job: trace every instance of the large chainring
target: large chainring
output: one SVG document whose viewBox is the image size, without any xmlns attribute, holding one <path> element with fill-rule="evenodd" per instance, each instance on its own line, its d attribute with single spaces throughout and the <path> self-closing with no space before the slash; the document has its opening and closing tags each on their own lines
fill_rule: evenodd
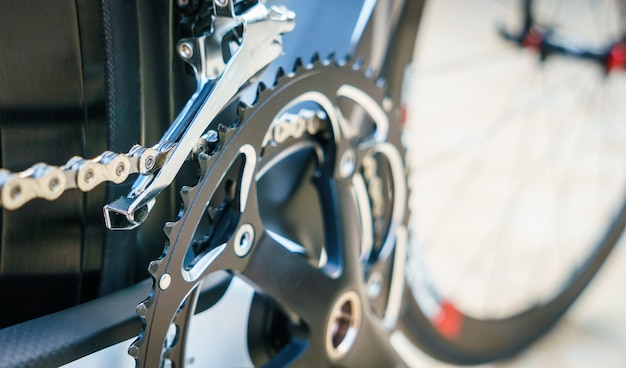
<svg viewBox="0 0 626 368">
<path fill-rule="evenodd" d="M 185 344 L 189 322 L 194 312 L 202 280 L 216 271 L 227 271 L 251 284 L 258 292 L 270 298 L 302 328 L 305 343 L 289 345 L 269 362 L 274 365 L 299 364 L 310 366 L 346 365 L 351 366 L 394 366 L 402 364 L 388 342 L 389 331 L 395 326 L 401 302 L 406 241 L 407 207 L 407 186 L 397 109 L 383 91 L 358 65 L 342 66 L 333 61 L 320 62 L 315 57 L 308 67 L 297 62 L 293 72 L 286 75 L 280 70 L 274 86 L 268 89 L 261 87 L 254 105 L 241 110 L 237 124 L 230 128 L 220 127 L 218 144 L 197 155 L 201 174 L 198 183 L 181 191 L 183 206 L 179 220 L 165 225 L 168 240 L 161 258 L 152 262 L 148 269 L 155 281 L 151 295 L 136 308 L 143 322 L 143 331 L 129 349 L 139 367 L 184 366 Z"/>
</svg>

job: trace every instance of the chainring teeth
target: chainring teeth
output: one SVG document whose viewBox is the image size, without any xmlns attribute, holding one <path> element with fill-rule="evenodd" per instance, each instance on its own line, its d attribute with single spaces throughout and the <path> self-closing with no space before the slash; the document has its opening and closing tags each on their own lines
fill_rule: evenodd
<svg viewBox="0 0 626 368">
<path fill-rule="evenodd" d="M 198 161 L 200 171 L 198 183 L 202 182 L 222 150 L 229 145 L 237 129 L 245 125 L 247 120 L 255 115 L 258 110 L 263 107 L 265 101 L 271 100 L 273 94 L 279 92 L 284 88 L 288 88 L 288 84 L 300 76 L 305 76 L 308 72 L 320 70 L 327 73 L 347 73 L 353 78 L 364 78 L 373 82 L 372 98 L 383 107 L 384 92 L 380 80 L 374 80 L 374 70 L 364 67 L 363 59 L 357 59 L 351 63 L 349 59 L 337 59 L 333 53 L 322 59 L 316 52 L 310 59 L 310 63 L 304 64 L 302 58 L 296 59 L 291 72 L 287 73 L 283 68 L 278 68 L 273 85 L 269 86 L 259 83 L 256 90 L 254 101 L 250 106 L 240 102 L 236 112 L 236 121 L 230 126 L 223 124 L 218 125 L 219 142 L 214 151 L 210 156 Z M 147 335 L 151 330 L 151 325 L 157 316 L 155 306 L 161 292 L 158 285 L 159 279 L 168 272 L 169 262 L 173 253 L 180 250 L 175 248 L 178 235 L 183 230 L 185 213 L 200 189 L 200 184 L 195 186 L 182 188 L 180 194 L 182 205 L 178 221 L 168 222 L 164 225 L 163 231 L 167 238 L 162 255 L 159 259 L 151 262 L 148 271 L 153 280 L 153 286 L 150 295 L 137 306 L 137 313 L 140 317 L 142 322 L 142 330 L 137 338 L 128 349 L 128 353 L 135 358 L 138 367 L 142 365 L 147 353 L 148 345 Z M 171 316 L 167 316 L 168 323 L 176 323 L 177 312 Z M 165 353 L 161 352 L 161 359 L 168 358 L 171 347 Z M 184 328 L 179 326 L 178 333 L 185 334 Z M 179 304 L 185 303 L 186 295 Z M 201 278 L 193 282 L 199 283 Z M 328 96 L 334 99 L 338 96 Z M 164 342 L 149 342 L 160 344 Z"/>
<path fill-rule="evenodd" d="M 142 359 L 147 353 L 146 339 L 145 338 L 148 331 L 148 322 L 153 320 L 155 311 L 153 307 L 160 292 L 157 285 L 161 277 L 167 273 L 165 262 L 173 249 L 171 244 L 175 244 L 177 234 L 181 232 L 183 224 L 181 220 L 166 223 L 162 229 L 167 239 L 164 246 L 164 249 L 159 259 L 150 262 L 148 270 L 153 282 L 152 290 L 149 296 L 143 301 L 136 306 L 136 313 L 140 318 L 142 325 L 142 329 L 136 340 L 129 346 L 128 354 L 134 358 L 138 367 L 142 367 Z M 181 218 L 183 213 L 189 206 L 191 197 L 195 196 L 198 186 L 183 186 L 180 192 L 180 196 L 182 204 L 179 219 Z M 220 142 L 225 142 L 231 136 L 236 126 L 229 126 L 220 123 L 218 126 L 218 131 L 220 138 Z M 208 167 L 205 164 L 220 150 L 221 144 L 207 160 L 199 160 L 200 174 L 199 181 L 206 175 Z M 170 346 L 166 352 L 168 356 L 173 346 Z M 177 316 L 172 316 L 173 321 Z M 164 353 L 162 358 L 167 358 Z M 185 297 L 181 303 L 185 302 Z"/>
</svg>

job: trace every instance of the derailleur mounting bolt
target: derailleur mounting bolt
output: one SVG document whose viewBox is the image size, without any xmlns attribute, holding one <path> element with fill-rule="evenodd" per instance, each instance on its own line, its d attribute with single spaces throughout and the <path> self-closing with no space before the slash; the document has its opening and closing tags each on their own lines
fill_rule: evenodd
<svg viewBox="0 0 626 368">
<path fill-rule="evenodd" d="M 194 52 L 193 45 L 189 42 L 183 42 L 179 44 L 178 48 L 178 52 L 180 56 L 184 59 L 189 59 L 193 56 Z"/>
</svg>

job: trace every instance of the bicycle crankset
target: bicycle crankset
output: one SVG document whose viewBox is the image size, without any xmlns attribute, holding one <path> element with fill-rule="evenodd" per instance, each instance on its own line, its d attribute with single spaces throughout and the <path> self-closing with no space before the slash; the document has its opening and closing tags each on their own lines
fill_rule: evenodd
<svg viewBox="0 0 626 368">
<path fill-rule="evenodd" d="M 274 302 L 289 318 L 297 333 L 270 360 L 269 364 L 319 366 L 342 364 L 350 366 L 393 366 L 402 364 L 388 342 L 389 331 L 394 327 L 400 310 L 407 231 L 407 185 L 399 125 L 393 121 L 398 111 L 358 66 L 344 67 L 332 61 L 321 62 L 314 58 L 310 66 L 297 63 L 292 74 L 279 71 L 275 85 L 266 90 L 261 85 L 254 106 L 240 109 L 238 123 L 211 133 L 218 143 L 196 154 L 200 177 L 196 185 L 181 189 L 183 209 L 178 220 L 164 227 L 168 239 L 161 258 L 152 262 L 148 269 L 154 280 L 152 294 L 136 308 L 143 321 L 143 331 L 128 350 L 139 366 L 183 366 L 188 325 L 194 311 L 201 283 L 208 274 L 223 270 L 243 279 Z"/>
</svg>

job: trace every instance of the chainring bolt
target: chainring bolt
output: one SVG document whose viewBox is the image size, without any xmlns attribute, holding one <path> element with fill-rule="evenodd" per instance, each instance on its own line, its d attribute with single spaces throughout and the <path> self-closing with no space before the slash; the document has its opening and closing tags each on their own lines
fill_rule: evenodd
<svg viewBox="0 0 626 368">
<path fill-rule="evenodd" d="M 171 276 L 167 273 L 166 273 L 160 277 L 158 285 L 161 290 L 165 290 L 168 289 L 171 284 Z"/>
<path fill-rule="evenodd" d="M 136 346 L 132 345 L 128 348 L 128 354 L 133 357 L 137 357 L 138 353 L 138 348 Z"/>
<path fill-rule="evenodd" d="M 347 149 L 342 155 L 340 161 L 339 168 L 339 172 L 342 178 L 347 178 L 353 174 L 356 167 L 356 153 L 351 149 Z"/>
<path fill-rule="evenodd" d="M 382 106 L 386 113 L 387 112 L 391 112 L 393 105 L 392 99 L 388 97 L 385 97 L 382 102 Z"/>
<path fill-rule="evenodd" d="M 217 143 L 219 138 L 218 132 L 215 130 L 209 130 L 206 135 L 206 136 L 205 140 L 209 143 Z"/>
<path fill-rule="evenodd" d="M 240 257 L 244 257 L 249 253 L 252 248 L 254 241 L 254 228 L 249 224 L 243 224 L 238 230 L 235 236 L 234 247 L 235 254 Z"/>
<path fill-rule="evenodd" d="M 377 299 L 380 295 L 382 291 L 383 280 L 383 276 L 378 272 L 373 272 L 368 281 L 367 287 L 367 291 L 368 297 L 372 300 Z"/>
</svg>

